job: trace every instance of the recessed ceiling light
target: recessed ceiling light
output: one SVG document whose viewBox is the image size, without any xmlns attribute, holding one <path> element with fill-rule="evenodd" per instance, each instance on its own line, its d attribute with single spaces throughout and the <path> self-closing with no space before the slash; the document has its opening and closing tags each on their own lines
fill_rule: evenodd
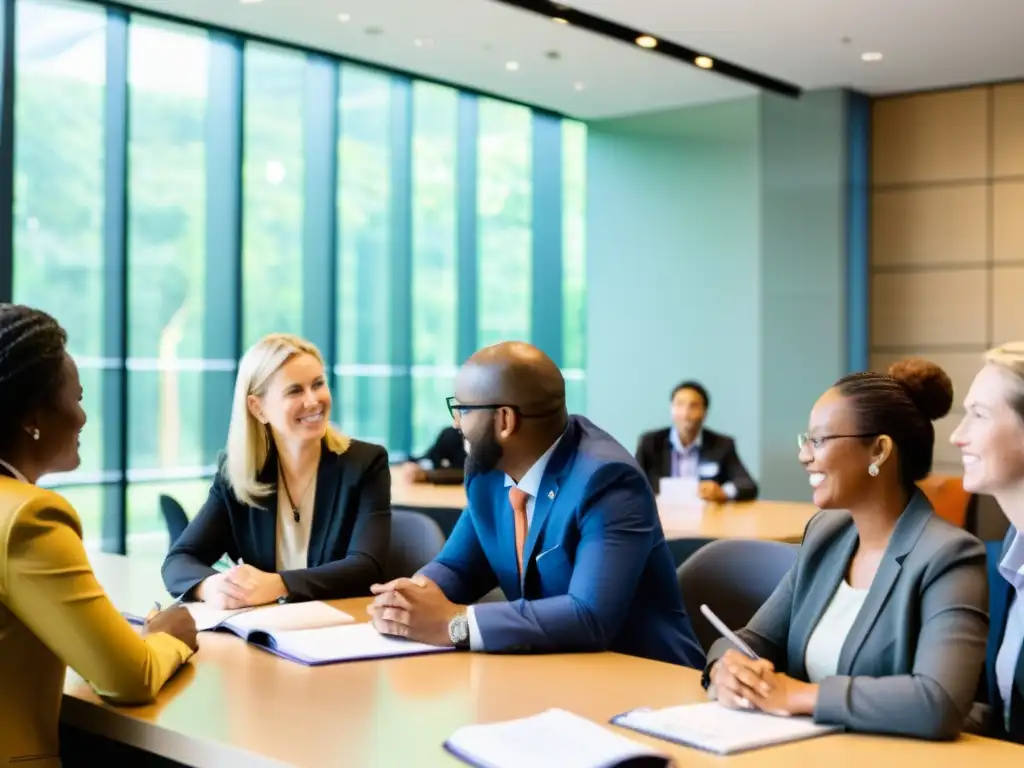
<svg viewBox="0 0 1024 768">
<path fill-rule="evenodd" d="M 559 17 L 553 17 L 552 20 L 554 23 L 563 24 L 568 24 L 568 21 L 566 19 Z"/>
<path fill-rule="evenodd" d="M 417 47 L 430 47 L 433 43 L 433 38 L 416 38 L 414 41 L 414 45 Z"/>
<path fill-rule="evenodd" d="M 511 71 L 517 71 L 519 68 L 519 63 L 516 61 L 507 61 L 505 65 L 506 70 Z"/>
<path fill-rule="evenodd" d="M 883 54 L 879 52 L 866 52 L 861 55 L 861 59 L 866 62 L 875 62 L 883 60 Z"/>
<path fill-rule="evenodd" d="M 658 43 L 657 39 L 649 35 L 642 35 L 637 37 L 635 41 L 638 46 L 645 48 L 652 49 L 656 47 Z"/>
<path fill-rule="evenodd" d="M 574 90 L 579 91 L 583 91 L 585 87 L 584 83 L 580 82 L 576 82 L 575 84 L 574 82 Z"/>
<path fill-rule="evenodd" d="M 695 65 L 701 68 L 710 69 L 714 67 L 714 62 L 712 58 L 707 56 L 697 56 L 694 61 Z"/>
<path fill-rule="evenodd" d="M 242 4 L 255 4 L 263 1 L 261 0 L 240 0 L 238 1 Z"/>
<path fill-rule="evenodd" d="M 337 16 L 337 20 L 340 22 L 348 22 L 351 18 L 350 14 L 346 13 L 339 13 Z"/>
</svg>

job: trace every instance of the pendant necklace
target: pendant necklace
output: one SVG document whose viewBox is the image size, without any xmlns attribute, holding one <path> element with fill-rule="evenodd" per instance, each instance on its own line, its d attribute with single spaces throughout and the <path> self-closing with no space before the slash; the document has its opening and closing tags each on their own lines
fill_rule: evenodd
<svg viewBox="0 0 1024 768">
<path fill-rule="evenodd" d="M 300 513 L 298 508 L 301 504 L 308 492 L 312 484 L 314 478 L 311 478 L 307 484 L 303 493 L 300 497 L 298 503 L 294 501 L 288 485 L 284 470 L 281 468 L 280 473 L 281 481 L 285 491 L 288 502 L 292 509 L 293 520 L 297 523 L 300 521 Z"/>
</svg>

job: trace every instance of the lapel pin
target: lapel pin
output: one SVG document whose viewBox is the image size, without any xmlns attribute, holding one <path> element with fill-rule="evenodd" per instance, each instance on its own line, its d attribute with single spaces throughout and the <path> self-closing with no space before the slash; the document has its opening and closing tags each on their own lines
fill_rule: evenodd
<svg viewBox="0 0 1024 768">
<path fill-rule="evenodd" d="M 554 500 L 555 496 L 555 492 L 553 490 L 549 491 L 548 496 L 549 500 Z"/>
</svg>

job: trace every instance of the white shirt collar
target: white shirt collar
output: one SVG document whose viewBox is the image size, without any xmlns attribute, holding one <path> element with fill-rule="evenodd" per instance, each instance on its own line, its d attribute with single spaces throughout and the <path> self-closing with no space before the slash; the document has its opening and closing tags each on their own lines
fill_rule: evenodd
<svg viewBox="0 0 1024 768">
<path fill-rule="evenodd" d="M 1011 585 L 1017 588 L 1024 587 L 1024 533 L 1018 531 L 1007 550 L 1006 554 L 998 566 L 998 571 Z"/>
<path fill-rule="evenodd" d="M 0 458 L 0 465 L 6 469 L 17 479 L 23 482 L 28 483 L 27 478 L 18 470 L 12 465 L 6 461 Z"/>
<path fill-rule="evenodd" d="M 694 440 L 690 446 L 683 446 L 678 430 L 673 426 L 670 431 L 670 442 L 672 446 L 676 451 L 681 453 L 687 451 L 698 450 L 702 447 L 703 429 L 699 430 Z"/>
<path fill-rule="evenodd" d="M 563 437 L 559 437 L 522 477 L 517 485 L 506 473 L 505 480 L 505 487 L 516 486 L 532 497 L 536 499 L 548 462 Z"/>
</svg>

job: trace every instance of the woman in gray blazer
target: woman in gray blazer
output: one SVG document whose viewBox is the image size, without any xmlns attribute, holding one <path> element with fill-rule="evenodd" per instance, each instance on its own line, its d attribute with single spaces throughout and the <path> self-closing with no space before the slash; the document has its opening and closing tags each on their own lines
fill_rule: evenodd
<svg viewBox="0 0 1024 768">
<path fill-rule="evenodd" d="M 806 467 L 819 513 L 809 522 L 796 562 L 767 601 L 738 635 L 760 657 L 754 661 L 722 639 L 710 649 L 705 677 L 711 695 L 727 706 L 784 714 L 811 715 L 816 722 L 844 726 L 847 730 L 939 739 L 956 737 L 969 713 L 984 661 L 988 624 L 985 549 L 976 538 L 938 518 L 916 484 L 931 471 L 934 440 L 933 421 L 947 414 L 952 404 L 952 382 L 940 368 L 926 361 L 908 360 L 893 365 L 888 374 L 860 373 L 842 378 L 818 400 L 811 413 L 808 432 L 800 437 L 800 462 Z"/>
<path fill-rule="evenodd" d="M 986 664 L 985 706 L 977 707 L 981 728 L 988 735 L 1024 744 L 1024 532 L 1024 451 L 1024 342 L 1014 342 L 992 350 L 986 356 L 986 364 L 976 377 L 965 399 L 965 415 L 949 440 L 962 451 L 964 470 L 963 483 L 966 490 L 993 496 L 1012 524 L 992 565 L 991 632 Z"/>
</svg>

